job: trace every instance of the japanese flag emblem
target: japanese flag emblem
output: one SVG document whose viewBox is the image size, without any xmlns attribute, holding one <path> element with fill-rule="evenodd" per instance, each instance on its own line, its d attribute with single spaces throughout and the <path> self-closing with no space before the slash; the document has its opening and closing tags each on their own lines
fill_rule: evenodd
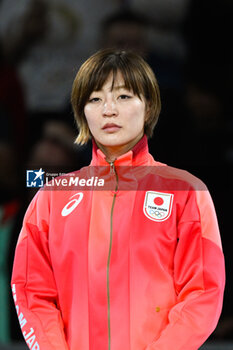
<svg viewBox="0 0 233 350">
<path fill-rule="evenodd" d="M 144 214 L 151 220 L 159 222 L 164 221 L 168 219 L 171 213 L 173 200 L 173 194 L 156 192 L 152 191 L 147 191 L 145 195 L 145 197 L 143 209 Z"/>
</svg>

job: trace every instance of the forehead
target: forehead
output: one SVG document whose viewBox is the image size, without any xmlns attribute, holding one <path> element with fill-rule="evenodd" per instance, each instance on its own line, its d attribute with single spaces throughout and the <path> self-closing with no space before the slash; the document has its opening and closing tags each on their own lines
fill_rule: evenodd
<svg viewBox="0 0 233 350">
<path fill-rule="evenodd" d="M 118 70 L 116 74 L 115 74 L 112 72 L 111 71 L 104 82 L 103 80 L 103 83 L 101 87 L 100 87 L 101 89 L 106 88 L 110 90 L 113 90 L 122 88 L 126 88 L 126 86 L 124 78 L 121 72 L 119 71 Z"/>
</svg>

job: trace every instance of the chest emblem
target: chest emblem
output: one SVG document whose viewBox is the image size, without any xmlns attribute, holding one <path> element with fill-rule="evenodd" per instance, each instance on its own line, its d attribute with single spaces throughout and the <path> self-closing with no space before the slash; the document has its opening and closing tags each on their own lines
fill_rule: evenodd
<svg viewBox="0 0 233 350">
<path fill-rule="evenodd" d="M 156 192 L 152 191 L 147 191 L 145 195 L 144 203 L 143 207 L 143 211 L 146 217 L 147 217 L 151 220 L 159 222 L 164 221 L 168 219 L 171 213 L 174 194 Z"/>
</svg>

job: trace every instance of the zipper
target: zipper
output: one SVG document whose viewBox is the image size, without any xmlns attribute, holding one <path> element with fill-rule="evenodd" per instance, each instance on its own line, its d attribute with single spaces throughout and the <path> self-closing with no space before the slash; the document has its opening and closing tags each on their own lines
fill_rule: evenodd
<svg viewBox="0 0 233 350">
<path fill-rule="evenodd" d="M 116 180 L 115 192 L 114 192 L 111 210 L 110 219 L 110 235 L 109 250 L 107 264 L 107 294 L 108 314 L 108 350 L 111 350 L 111 330 L 110 311 L 110 286 L 109 279 L 110 265 L 111 253 L 112 249 L 113 221 L 113 214 L 115 203 L 118 186 L 118 176 L 115 167 L 114 162 L 110 162 L 110 169 L 111 173 L 114 173 Z"/>
</svg>

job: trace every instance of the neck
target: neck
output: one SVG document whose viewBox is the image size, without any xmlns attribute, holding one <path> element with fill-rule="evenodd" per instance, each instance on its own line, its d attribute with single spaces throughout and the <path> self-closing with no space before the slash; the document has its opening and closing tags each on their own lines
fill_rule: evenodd
<svg viewBox="0 0 233 350">
<path fill-rule="evenodd" d="M 132 149 L 140 140 L 143 136 L 131 142 L 132 143 L 127 143 L 127 145 L 117 146 L 105 146 L 96 141 L 95 141 L 99 149 L 105 154 L 107 163 L 108 162 L 113 162 L 118 158 Z"/>
</svg>

